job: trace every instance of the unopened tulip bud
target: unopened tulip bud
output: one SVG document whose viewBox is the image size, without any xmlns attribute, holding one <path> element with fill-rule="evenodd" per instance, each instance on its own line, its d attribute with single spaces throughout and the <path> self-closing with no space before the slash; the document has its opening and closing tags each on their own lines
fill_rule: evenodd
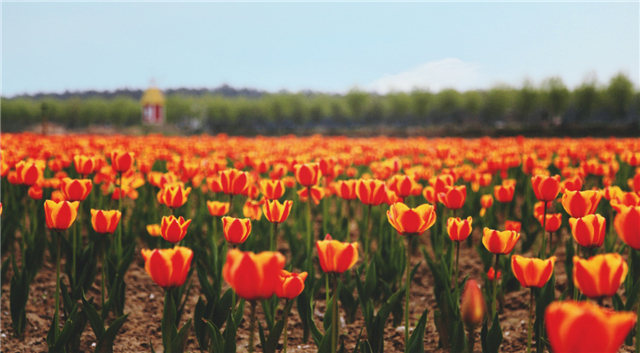
<svg viewBox="0 0 640 353">
<path fill-rule="evenodd" d="M 469 328 L 474 328 L 482 324 L 486 315 L 487 310 L 485 301 L 479 285 L 474 279 L 469 279 L 466 283 L 461 297 L 460 312 L 463 323 Z"/>
</svg>

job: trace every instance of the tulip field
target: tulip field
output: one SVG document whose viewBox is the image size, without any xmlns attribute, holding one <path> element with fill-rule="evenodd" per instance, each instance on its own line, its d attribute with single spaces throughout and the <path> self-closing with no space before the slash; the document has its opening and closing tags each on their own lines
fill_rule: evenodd
<svg viewBox="0 0 640 353">
<path fill-rule="evenodd" d="M 318 136 L 300 137 L 160 136 L 44 135 L 3 133 L 1 143 L 1 344 L 3 352 L 364 352 L 640 352 L 640 139 L 458 138 L 357 138 Z"/>
</svg>

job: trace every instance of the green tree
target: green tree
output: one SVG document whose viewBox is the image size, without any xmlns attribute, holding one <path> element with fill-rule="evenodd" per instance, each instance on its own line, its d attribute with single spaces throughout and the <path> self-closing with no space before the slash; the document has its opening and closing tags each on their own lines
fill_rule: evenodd
<svg viewBox="0 0 640 353">
<path fill-rule="evenodd" d="M 632 102 L 634 94 L 633 85 L 626 75 L 619 73 L 611 79 L 609 85 L 606 90 L 606 95 L 609 108 L 614 119 L 621 120 L 627 116 Z"/>
</svg>

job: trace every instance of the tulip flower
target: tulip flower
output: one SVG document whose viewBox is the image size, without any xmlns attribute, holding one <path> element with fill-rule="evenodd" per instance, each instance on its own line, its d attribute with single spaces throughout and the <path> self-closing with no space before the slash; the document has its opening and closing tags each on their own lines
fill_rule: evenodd
<svg viewBox="0 0 640 353">
<path fill-rule="evenodd" d="M 116 172 L 120 174 L 124 173 L 128 171 L 133 167 L 134 157 L 133 153 L 128 153 L 121 151 L 116 150 L 110 153 L 112 154 L 110 155 L 112 167 Z"/>
<path fill-rule="evenodd" d="M 486 214 L 486 210 L 491 207 L 492 207 L 494 200 L 492 195 L 488 194 L 489 195 L 482 195 L 480 199 L 481 208 L 480 215 L 482 218 Z"/>
<path fill-rule="evenodd" d="M 447 220 L 447 231 L 449 236 L 452 241 L 461 242 L 467 239 L 471 233 L 472 229 L 472 218 L 470 215 L 467 219 L 454 218 L 452 217 Z"/>
<path fill-rule="evenodd" d="M 499 254 L 509 254 L 513 249 L 520 236 L 518 232 L 506 230 L 501 232 L 487 228 L 484 228 L 482 241 L 487 250 L 496 255 L 495 264 L 495 269 L 499 269 Z M 498 280 L 494 280 L 492 308 L 492 314 L 495 315 L 497 306 L 497 286 Z"/>
<path fill-rule="evenodd" d="M 49 229 L 57 231 L 62 231 L 68 229 L 72 225 L 76 218 L 79 206 L 79 202 L 73 202 L 65 201 L 55 202 L 51 200 L 46 200 L 44 205 L 45 209 L 46 224 Z"/>
<path fill-rule="evenodd" d="M 326 273 L 342 273 L 350 269 L 358 260 L 358 243 L 349 243 L 333 240 L 328 233 L 324 240 L 316 242 L 316 244 L 322 270 Z"/>
<path fill-rule="evenodd" d="M 417 187 L 421 188 L 419 184 L 418 184 L 410 177 L 406 175 L 395 175 L 390 181 L 387 188 L 395 192 L 400 198 L 405 198 L 412 195 Z"/>
<path fill-rule="evenodd" d="M 306 279 L 308 274 L 307 272 L 297 273 L 292 273 L 282 269 L 278 278 L 278 281 L 275 287 L 275 293 L 277 297 L 289 300 L 296 298 L 297 296 L 301 294 L 305 287 L 304 283 Z"/>
<path fill-rule="evenodd" d="M 121 218 L 121 213 L 116 210 L 107 211 L 91 209 L 91 223 L 93 228 L 97 233 L 104 234 L 109 234 L 114 233 L 116 228 L 118 225 Z"/>
<path fill-rule="evenodd" d="M 467 329 L 468 351 L 473 353 L 475 344 L 475 329 L 483 323 L 486 316 L 487 309 L 485 300 L 479 285 L 474 279 L 467 279 L 460 301 L 460 317 Z"/>
<path fill-rule="evenodd" d="M 209 211 L 211 215 L 217 217 L 221 217 L 225 215 L 229 212 L 230 206 L 231 205 L 227 202 L 211 201 L 207 201 L 207 206 Z"/>
<path fill-rule="evenodd" d="M 424 204 L 416 208 L 412 209 L 402 203 L 396 203 L 390 207 L 390 209 L 387 213 L 387 217 L 391 225 L 402 235 L 419 235 L 435 224 L 436 215 L 433 206 L 428 204 Z"/>
<path fill-rule="evenodd" d="M 161 236 L 161 226 L 158 224 L 151 224 L 146 226 L 147 232 L 148 232 L 150 236 L 156 237 Z"/>
<path fill-rule="evenodd" d="M 551 176 L 539 175 L 535 175 L 531 180 L 534 193 L 536 197 L 539 201 L 548 202 L 555 200 L 558 195 L 560 191 L 560 175 Z"/>
<path fill-rule="evenodd" d="M 379 205 L 384 201 L 387 196 L 385 183 L 379 180 L 369 179 L 368 180 L 362 179 L 358 179 L 356 186 L 356 194 L 358 198 L 362 203 L 366 205 L 375 206 Z"/>
<path fill-rule="evenodd" d="M 189 271 L 191 262 L 193 257 L 193 253 L 191 249 L 184 247 L 177 246 L 172 249 L 154 249 L 156 250 L 143 249 L 141 252 L 145 262 L 145 270 L 155 283 L 166 290 L 181 287 L 186 280 L 187 275 Z"/>
<path fill-rule="evenodd" d="M 292 205 L 292 201 L 288 200 L 282 203 L 276 200 L 271 201 L 266 201 L 263 205 L 263 211 L 266 217 L 269 222 L 274 223 L 282 223 L 286 220 L 290 213 Z"/>
<path fill-rule="evenodd" d="M 276 291 L 280 276 L 285 264 L 285 259 L 283 255 L 278 252 L 262 252 L 258 254 L 251 252 L 243 252 L 236 249 L 232 249 L 227 254 L 227 259 L 222 271 L 224 280 L 230 285 L 238 296 L 246 300 L 251 301 L 269 299 Z"/>
<path fill-rule="evenodd" d="M 357 180 L 341 180 L 337 182 L 336 189 L 336 194 L 341 198 L 348 201 L 353 200 L 357 198 L 356 189 Z"/>
<path fill-rule="evenodd" d="M 221 172 L 220 175 L 220 187 L 223 193 L 230 195 L 230 197 L 241 194 L 249 185 L 248 175 L 246 172 L 242 172 L 236 169 L 228 169 Z"/>
<path fill-rule="evenodd" d="M 95 161 L 93 157 L 81 155 L 76 155 L 73 159 L 76 172 L 82 176 L 86 176 L 94 172 L 95 166 Z"/>
<path fill-rule="evenodd" d="M 515 190 L 515 180 L 508 180 L 503 180 L 502 184 L 494 187 L 494 195 L 496 200 L 503 203 L 510 203 L 513 199 L 514 194 Z"/>
<path fill-rule="evenodd" d="M 432 186 L 427 186 L 423 189 L 422 194 L 423 196 L 429 203 L 436 205 L 438 200 L 437 201 L 437 196 L 435 192 L 435 188 Z"/>
<path fill-rule="evenodd" d="M 570 218 L 569 221 L 572 235 L 575 241 L 582 246 L 588 248 L 599 247 L 604 243 L 606 228 L 606 219 L 598 214 L 592 214 L 579 218 Z"/>
<path fill-rule="evenodd" d="M 172 209 L 178 208 L 184 205 L 187 201 L 189 195 L 191 191 L 191 187 L 184 188 L 181 184 L 176 183 L 174 184 L 166 184 L 160 192 L 160 196 L 162 201 L 161 203 L 167 206 Z"/>
<path fill-rule="evenodd" d="M 222 217 L 223 227 L 223 231 L 226 241 L 234 245 L 238 245 L 244 243 L 250 234 L 252 227 L 250 219 L 246 218 L 242 219 L 230 217 Z"/>
<path fill-rule="evenodd" d="M 521 230 L 521 222 L 507 220 L 506 222 L 505 220 L 505 230 L 518 232 L 518 234 Z"/>
<path fill-rule="evenodd" d="M 581 178 L 578 176 L 576 176 L 563 180 L 560 185 L 561 190 L 559 191 L 564 194 L 567 190 L 572 191 L 580 191 L 582 188 L 583 183 Z"/>
<path fill-rule="evenodd" d="M 497 272 L 497 276 L 496 276 L 496 272 L 493 267 L 490 267 L 486 274 L 489 281 L 493 282 L 496 278 L 499 280 L 501 279 L 501 275 L 502 273 L 499 269 Z"/>
<path fill-rule="evenodd" d="M 564 208 L 571 217 L 580 218 L 590 214 L 594 214 L 597 208 L 599 202 L 602 196 L 601 192 L 592 190 L 586 191 L 571 191 L 567 190 L 562 197 L 562 204 Z"/>
<path fill-rule="evenodd" d="M 35 200 L 39 200 L 42 199 L 43 195 L 43 191 L 41 187 L 37 186 L 37 184 L 30 187 L 29 187 L 28 191 L 28 195 L 31 199 Z"/>
<path fill-rule="evenodd" d="M 261 180 L 259 183 L 261 191 L 265 198 L 269 200 L 276 200 L 280 198 L 284 195 L 285 190 L 284 182 L 281 180 Z"/>
<path fill-rule="evenodd" d="M 615 229 L 622 241 L 633 249 L 640 250 L 640 206 L 630 207 L 632 206 L 626 206 L 621 208 L 621 210 L 615 218 L 614 223 Z"/>
<path fill-rule="evenodd" d="M 455 210 L 462 208 L 466 199 L 466 186 L 446 186 L 444 192 L 438 194 L 438 200 L 445 205 L 448 209 Z"/>
<path fill-rule="evenodd" d="M 39 166 L 37 162 L 31 162 L 19 161 L 15 166 L 16 169 L 17 183 L 23 185 L 32 186 L 36 184 L 38 180 L 42 178 L 43 171 L 43 167 Z"/>
<path fill-rule="evenodd" d="M 618 213 L 622 212 L 622 208 L 626 206 L 640 206 L 640 195 L 632 192 L 621 192 L 620 194 L 610 201 L 611 207 Z"/>
<path fill-rule="evenodd" d="M 244 216 L 252 220 L 254 220 L 258 221 L 261 219 L 262 215 L 262 211 L 261 206 L 265 200 L 257 201 L 249 199 L 247 199 L 243 206 L 243 212 Z"/>
<path fill-rule="evenodd" d="M 527 258 L 517 255 L 513 255 L 511 259 L 511 266 L 515 276 L 523 287 L 531 287 L 542 288 L 552 276 L 556 259 L 555 255 L 549 258 L 550 259 L 543 260 L 536 258 Z"/>
<path fill-rule="evenodd" d="M 166 217 L 166 216 L 162 218 L 161 227 L 161 234 L 162 238 L 169 242 L 173 244 L 179 243 L 186 235 L 187 229 L 191 222 L 191 220 L 186 220 L 181 216 L 176 219 L 174 215 Z"/>
<path fill-rule="evenodd" d="M 605 297 L 611 297 L 616 294 L 620 285 L 624 280 L 628 272 L 628 265 L 620 255 L 616 253 L 609 253 L 594 256 L 588 259 L 581 259 L 577 256 L 573 256 L 573 280 L 575 285 L 583 294 L 589 298 L 595 299 Z"/>
<path fill-rule="evenodd" d="M 311 198 L 314 204 L 317 205 L 319 204 L 321 199 L 324 197 L 325 193 L 323 188 L 316 186 L 312 186 L 312 187 L 299 190 L 297 193 L 302 203 L 306 203 L 309 201 L 308 197 L 309 193 L 309 189 L 311 192 Z"/>
<path fill-rule="evenodd" d="M 558 231 L 561 225 L 562 221 L 562 214 L 558 213 L 554 214 L 546 214 L 546 221 L 542 219 L 542 215 L 538 217 L 538 222 L 539 220 L 540 224 L 545 226 L 545 230 L 548 232 L 552 233 Z"/>
<path fill-rule="evenodd" d="M 455 182 L 454 177 L 450 174 L 442 174 L 438 176 L 431 178 L 428 180 L 430 185 L 434 188 L 435 194 L 436 195 L 437 195 L 446 191 L 446 187 L 449 186 L 453 186 L 454 182 Z"/>
<path fill-rule="evenodd" d="M 60 187 L 67 201 L 84 201 L 91 191 L 93 184 L 90 179 L 78 179 L 62 178 Z"/>
<path fill-rule="evenodd" d="M 296 164 L 294 167 L 294 174 L 297 181 L 301 186 L 308 188 L 317 185 L 322 175 L 319 164 L 317 163 L 307 163 L 305 164 Z"/>
<path fill-rule="evenodd" d="M 583 353 L 587 352 L 600 353 L 613 353 L 617 352 L 637 320 L 637 316 L 630 312 L 616 312 L 602 308 L 587 301 L 576 302 L 572 301 L 552 302 L 547 308 L 545 312 L 546 329 L 552 351 L 559 353 Z"/>
</svg>

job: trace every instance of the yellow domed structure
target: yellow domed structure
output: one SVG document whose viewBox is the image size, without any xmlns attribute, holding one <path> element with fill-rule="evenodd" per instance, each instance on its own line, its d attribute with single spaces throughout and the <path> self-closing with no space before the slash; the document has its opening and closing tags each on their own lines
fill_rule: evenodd
<svg viewBox="0 0 640 353">
<path fill-rule="evenodd" d="M 156 87 L 151 87 L 143 93 L 141 100 L 143 122 L 153 124 L 164 124 L 165 111 L 164 107 L 165 103 L 165 99 L 163 94 L 161 90 Z"/>
</svg>

